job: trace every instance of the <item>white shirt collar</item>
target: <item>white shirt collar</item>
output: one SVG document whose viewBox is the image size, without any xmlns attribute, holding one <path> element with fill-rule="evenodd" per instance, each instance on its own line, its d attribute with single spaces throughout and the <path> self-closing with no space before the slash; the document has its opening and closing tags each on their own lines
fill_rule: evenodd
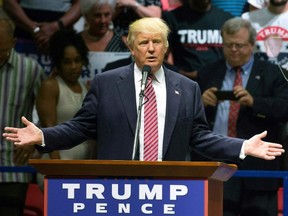
<svg viewBox="0 0 288 216">
<path fill-rule="evenodd" d="M 162 66 L 161 66 L 159 70 L 154 73 L 155 78 L 155 82 L 156 81 L 161 84 L 162 83 L 164 82 L 164 70 Z M 134 64 L 134 74 L 136 82 L 141 82 L 142 77 L 142 73 L 139 68 L 138 68 L 136 64 Z"/>
</svg>

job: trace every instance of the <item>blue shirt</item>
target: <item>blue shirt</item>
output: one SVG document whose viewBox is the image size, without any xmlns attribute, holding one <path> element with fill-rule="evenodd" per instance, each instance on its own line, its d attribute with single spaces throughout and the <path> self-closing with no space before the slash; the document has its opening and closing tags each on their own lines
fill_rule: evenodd
<svg viewBox="0 0 288 216">
<path fill-rule="evenodd" d="M 224 135 L 227 135 L 228 121 L 230 103 L 229 99 L 219 103 L 217 109 L 216 117 L 215 120 L 215 124 L 213 130 L 216 133 Z M 226 61 L 227 70 L 223 81 L 221 90 L 231 90 L 233 89 L 233 85 L 236 75 L 235 71 Z M 251 72 L 254 61 L 254 59 L 253 55 L 252 55 L 248 62 L 244 65 L 242 67 L 242 74 L 241 72 L 242 78 L 242 85 L 245 89 Z"/>
</svg>

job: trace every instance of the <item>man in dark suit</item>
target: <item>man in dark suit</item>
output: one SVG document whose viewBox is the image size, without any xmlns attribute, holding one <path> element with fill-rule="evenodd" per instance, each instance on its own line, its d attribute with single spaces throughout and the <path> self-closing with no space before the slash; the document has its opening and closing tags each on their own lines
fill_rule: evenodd
<svg viewBox="0 0 288 216">
<path fill-rule="evenodd" d="M 281 121 L 287 121 L 288 99 L 288 84 L 285 80 L 278 67 L 270 63 L 255 59 L 253 54 L 256 37 L 256 31 L 252 27 L 249 21 L 246 21 L 240 18 L 234 18 L 229 20 L 223 25 L 222 32 L 225 60 L 220 60 L 205 66 L 199 73 L 198 82 L 201 90 L 207 118 L 210 127 L 215 133 L 225 135 L 233 134 L 229 128 L 231 115 L 230 110 L 232 106 L 231 95 L 221 98 L 221 91 L 230 91 L 235 97 L 234 103 L 240 104 L 240 109 L 237 116 L 233 119 L 236 123 L 236 130 L 235 137 L 245 139 L 256 133 L 266 130 L 269 131 L 265 141 L 278 141 L 279 133 L 281 130 Z M 257 215 L 266 216 L 273 216 L 277 215 L 277 191 L 279 184 L 278 179 L 240 178 L 233 177 L 226 183 L 224 183 L 224 216 L 253 216 Z M 239 169 L 250 170 L 278 170 L 280 167 L 280 157 L 273 161 L 267 161 L 253 157 L 247 156 L 243 162 L 239 165 Z M 233 83 L 236 78 L 235 68 L 241 68 L 242 84 L 233 87 Z M 194 159 L 200 159 L 196 155 L 192 154 Z"/>
<path fill-rule="evenodd" d="M 139 104 L 139 96 L 142 91 L 141 78 L 144 65 L 151 66 L 152 85 L 156 93 L 157 111 L 151 113 L 157 113 L 157 129 L 152 131 L 157 135 L 158 156 L 156 160 L 184 161 L 188 159 L 192 148 L 212 158 L 219 159 L 227 159 L 237 162 L 249 155 L 271 160 L 283 153 L 281 144 L 261 141 L 266 135 L 266 131 L 247 140 L 226 137 L 214 134 L 208 129 L 199 87 L 195 82 L 162 66 L 168 46 L 167 38 L 169 33 L 169 27 L 159 18 L 141 18 L 130 25 L 127 43 L 135 62 L 127 66 L 121 67 L 95 76 L 91 88 L 83 102 L 83 106 L 72 120 L 54 127 L 40 129 L 23 117 L 22 120 L 26 128 L 16 128 L 6 127 L 3 136 L 19 147 L 38 144 L 37 148 L 42 152 L 70 148 L 89 138 L 97 139 L 97 159 L 130 160 L 132 156 L 137 116 L 137 108 Z M 146 132 L 141 126 L 139 134 L 139 160 L 145 160 L 144 154 L 146 143 L 145 138 Z M 150 103 L 151 98 L 145 89 L 145 103 Z M 142 115 L 141 124 L 145 126 L 143 117 L 147 116 Z"/>
</svg>

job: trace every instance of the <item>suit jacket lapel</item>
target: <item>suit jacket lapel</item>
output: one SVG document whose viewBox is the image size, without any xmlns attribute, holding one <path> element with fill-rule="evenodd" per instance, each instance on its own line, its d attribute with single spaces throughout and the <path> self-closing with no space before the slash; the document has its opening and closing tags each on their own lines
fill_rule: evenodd
<svg viewBox="0 0 288 216">
<path fill-rule="evenodd" d="M 221 64 L 221 65 L 215 72 L 215 76 L 213 77 L 213 81 L 214 83 L 210 86 L 214 86 L 218 88 L 218 90 L 221 90 L 223 82 L 227 69 L 225 62 L 224 60 Z"/>
<path fill-rule="evenodd" d="M 123 72 L 120 72 L 119 77 L 119 81 L 117 82 L 120 96 L 126 115 L 133 133 L 135 133 L 136 122 L 137 120 L 137 115 L 136 100 L 134 82 L 134 70 L 133 63 L 123 69 Z"/>
<path fill-rule="evenodd" d="M 179 88 L 178 79 L 172 75 L 173 72 L 169 71 L 165 68 L 164 67 L 166 85 L 167 99 L 166 111 L 165 124 L 164 132 L 163 149 L 163 157 L 165 156 L 174 128 L 176 123 L 178 114 L 181 95 L 181 89 Z"/>
<path fill-rule="evenodd" d="M 168 71 L 164 67 L 166 85 L 167 97 L 166 113 L 164 133 L 163 148 L 163 156 L 164 156 L 168 148 L 169 143 L 175 126 L 178 114 L 179 106 L 181 95 L 181 90 L 179 87 L 178 80 L 173 75 L 174 72 Z M 132 132 L 135 133 L 135 129 L 137 118 L 137 110 L 136 103 L 135 88 L 131 89 L 131 86 L 134 86 L 134 73 L 133 64 L 131 64 L 127 67 L 125 67 L 125 71 L 121 72 L 120 71 L 118 85 L 119 92 L 123 106 L 125 110 Z"/>
<path fill-rule="evenodd" d="M 261 80 L 262 74 L 265 69 L 263 64 L 257 60 L 255 58 L 253 65 L 250 76 L 249 77 L 246 87 L 246 89 L 251 95 L 255 95 L 255 92 L 258 87 L 259 84 Z"/>
</svg>

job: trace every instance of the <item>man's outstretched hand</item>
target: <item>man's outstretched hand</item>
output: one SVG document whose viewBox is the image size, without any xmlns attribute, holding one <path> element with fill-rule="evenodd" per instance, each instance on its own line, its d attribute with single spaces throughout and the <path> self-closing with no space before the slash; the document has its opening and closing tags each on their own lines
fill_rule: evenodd
<svg viewBox="0 0 288 216">
<path fill-rule="evenodd" d="M 35 125 L 24 117 L 21 118 L 23 124 L 27 126 L 23 128 L 5 127 L 5 133 L 2 134 L 6 139 L 12 142 L 17 146 L 21 147 L 29 145 L 42 144 L 42 131 Z M 265 131 L 260 134 L 255 135 L 248 140 L 245 141 L 245 147 L 244 151 L 245 155 L 249 155 L 255 157 L 261 158 L 267 160 L 272 160 L 281 155 L 285 152 L 281 144 L 268 142 L 261 140 L 267 135 L 267 131 Z"/>
<path fill-rule="evenodd" d="M 281 154 L 285 152 L 281 144 L 274 143 L 262 141 L 262 137 L 263 138 L 267 135 L 267 131 L 265 131 L 260 134 L 255 135 L 248 140 L 244 141 L 246 142 L 245 147 L 245 155 L 248 155 L 260 158 L 267 160 L 272 160 L 276 158 L 276 156 L 280 156 Z"/>
<path fill-rule="evenodd" d="M 5 132 L 3 135 L 7 140 L 12 142 L 17 146 L 25 146 L 29 145 L 42 144 L 42 131 L 35 125 L 24 117 L 21 118 L 21 119 L 24 125 L 26 125 L 26 127 L 22 128 L 6 127 L 4 128 Z"/>
</svg>

